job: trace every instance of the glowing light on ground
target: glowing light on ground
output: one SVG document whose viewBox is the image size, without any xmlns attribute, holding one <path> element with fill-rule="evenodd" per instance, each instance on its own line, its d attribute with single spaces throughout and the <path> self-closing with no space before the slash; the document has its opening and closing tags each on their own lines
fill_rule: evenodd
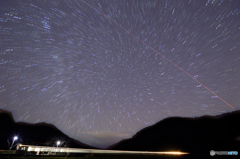
<svg viewBox="0 0 240 159">
<path fill-rule="evenodd" d="M 29 145 L 23 145 L 19 144 L 19 148 L 21 151 L 21 147 L 23 147 L 27 148 L 27 151 L 44 152 L 52 152 L 69 153 L 85 153 L 108 154 L 123 154 L 128 155 L 132 154 L 139 155 L 183 155 L 190 154 L 186 152 L 174 151 L 159 152 L 143 151 L 131 151 L 113 150 L 108 150 L 90 149 L 86 149 L 72 148 L 54 147 L 39 146 Z"/>
</svg>

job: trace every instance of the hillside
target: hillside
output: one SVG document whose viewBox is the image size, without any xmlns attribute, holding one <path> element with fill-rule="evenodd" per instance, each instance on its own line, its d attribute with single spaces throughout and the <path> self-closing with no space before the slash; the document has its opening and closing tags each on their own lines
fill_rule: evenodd
<svg viewBox="0 0 240 159">
<path fill-rule="evenodd" d="M 129 139 L 123 140 L 109 147 L 109 149 L 116 150 L 157 151 L 181 151 L 190 152 L 194 157 L 210 157 L 210 150 L 221 151 L 236 151 L 240 152 L 240 131 L 239 127 L 240 115 L 240 111 L 234 111 L 236 112 L 226 113 L 221 115 L 215 116 L 205 116 L 194 118 L 187 118 L 173 117 L 165 119 L 159 122 L 152 126 L 143 129 L 137 133 L 133 137 Z"/>
<path fill-rule="evenodd" d="M 71 138 L 63 133 L 54 126 L 54 125 L 42 122 L 42 123 L 31 124 L 27 123 L 19 122 L 15 122 L 11 112 L 0 110 L 0 125 L 1 129 L 0 134 L 0 149 L 8 149 L 8 145 L 7 140 L 11 140 L 13 136 L 17 135 L 19 138 L 18 142 L 19 141 L 24 144 L 34 145 L 49 146 L 56 146 L 56 141 L 60 140 L 62 142 L 61 146 L 64 147 L 86 148 L 94 148 L 94 147 L 84 144 L 76 140 Z"/>
</svg>

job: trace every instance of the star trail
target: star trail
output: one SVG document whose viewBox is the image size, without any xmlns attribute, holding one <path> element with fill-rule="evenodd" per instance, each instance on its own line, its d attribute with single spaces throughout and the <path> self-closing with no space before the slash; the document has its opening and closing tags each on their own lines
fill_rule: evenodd
<svg viewBox="0 0 240 159">
<path fill-rule="evenodd" d="M 50 1 L 34 0 L 18 0 L 14 1 L 0 1 L 0 9 L 0 109 L 11 111 L 16 121 L 32 123 L 45 122 L 53 124 L 68 135 L 80 141 L 93 146 L 104 147 L 131 136 L 141 129 L 151 125 L 165 118 L 174 116 L 189 117 L 195 117 L 205 115 L 215 115 L 239 109 L 240 97 L 240 1 L 210 0 L 203 1 L 185 0 L 148 0 L 54 0 Z"/>
<path fill-rule="evenodd" d="M 128 31 L 124 28 L 120 26 L 120 25 L 115 22 L 117 25 L 126 31 L 130 34 L 132 35 L 140 41 L 149 47 L 160 55 L 167 60 L 177 67 L 182 71 L 191 77 L 195 80 L 202 86 L 208 90 L 215 95 L 215 97 L 219 98 L 221 100 L 229 106 L 234 109 L 234 107 L 233 107 L 228 103 L 218 96 L 208 88 L 201 83 L 195 78 L 188 73 L 184 70 L 182 69 L 170 60 L 157 51 L 153 48 L 144 42 Z M 110 19 L 110 20 L 114 22 L 113 20 L 108 17 L 107 16 L 96 9 L 89 4 L 87 3 L 83 0 L 87 5 L 88 5 L 102 14 L 106 17 Z"/>
</svg>

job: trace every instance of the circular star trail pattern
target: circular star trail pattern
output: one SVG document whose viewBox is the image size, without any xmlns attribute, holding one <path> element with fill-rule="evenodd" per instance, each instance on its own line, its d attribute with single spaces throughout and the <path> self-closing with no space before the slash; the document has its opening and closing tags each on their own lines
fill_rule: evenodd
<svg viewBox="0 0 240 159">
<path fill-rule="evenodd" d="M 143 128 L 170 116 L 194 117 L 204 115 L 214 115 L 234 110 L 182 71 L 146 45 L 137 39 L 138 38 L 156 50 L 191 75 L 232 106 L 238 111 L 240 101 L 239 97 L 240 93 L 240 1 L 209 0 L 205 1 L 183 0 L 168 1 L 126 0 L 86 0 L 95 10 L 81 0 L 54 0 L 50 1 L 35 0 L 21 1 L 0 1 L 0 14 L 0 109 L 12 111 L 15 120 L 30 123 L 45 122 L 53 124 L 72 137 L 91 145 L 105 147 L 123 138 L 130 137 Z M 107 135 L 114 136 L 112 141 L 101 140 Z M 114 23 L 114 21 L 137 37 L 133 36 Z M 97 11 L 98 10 L 113 20 L 113 22 Z"/>
</svg>

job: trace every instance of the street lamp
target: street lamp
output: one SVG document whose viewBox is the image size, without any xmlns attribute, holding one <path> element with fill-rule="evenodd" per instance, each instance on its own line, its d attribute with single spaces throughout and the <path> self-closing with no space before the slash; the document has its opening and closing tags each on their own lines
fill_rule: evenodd
<svg viewBox="0 0 240 159">
<path fill-rule="evenodd" d="M 61 142 L 59 141 L 57 141 L 57 148 L 59 146 Z"/>
<path fill-rule="evenodd" d="M 14 136 L 12 144 L 10 148 L 11 151 L 13 145 L 16 139 L 17 141 L 18 137 L 16 136 Z"/>
</svg>

